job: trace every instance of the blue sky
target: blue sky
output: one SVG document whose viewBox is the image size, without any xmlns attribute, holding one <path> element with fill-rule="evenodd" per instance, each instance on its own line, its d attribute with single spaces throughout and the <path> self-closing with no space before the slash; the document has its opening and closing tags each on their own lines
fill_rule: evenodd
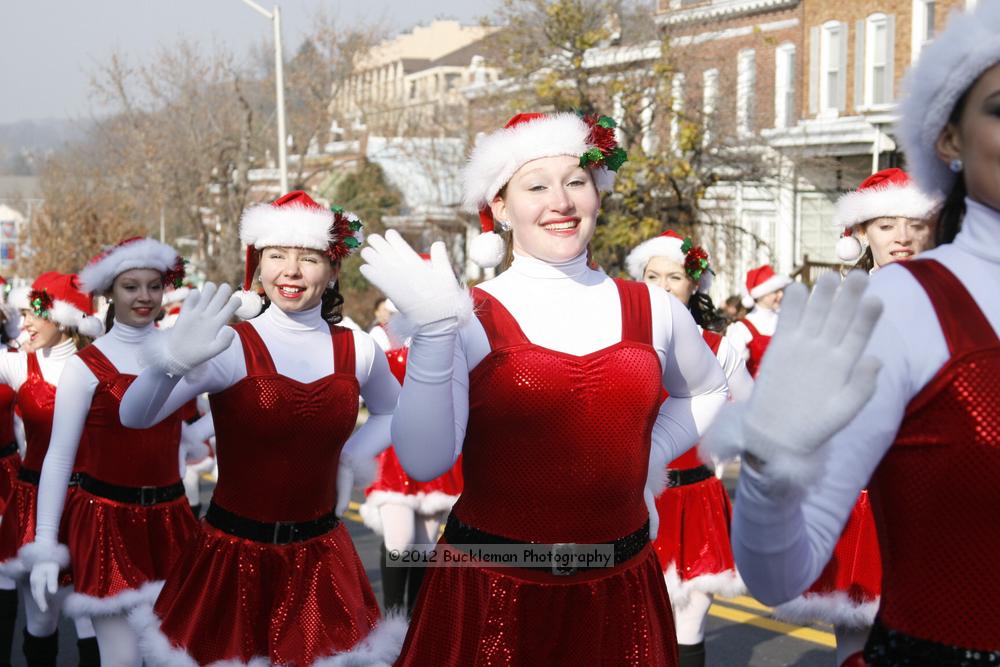
<svg viewBox="0 0 1000 667">
<path fill-rule="evenodd" d="M 88 117 L 91 108 L 88 99 L 89 72 L 115 50 L 141 60 L 149 57 L 160 46 L 170 44 L 182 36 L 209 44 L 217 41 L 241 52 L 263 38 L 269 38 L 271 28 L 268 21 L 238 0 L 6 0 L 0 4 L 0 123 L 31 119 Z M 470 24 L 492 11 L 496 0 L 280 0 L 286 56 L 299 44 L 312 16 L 321 8 L 342 22 L 380 20 L 397 31 L 438 18 L 453 18 Z M 257 0 L 268 9 L 275 0 Z"/>
</svg>

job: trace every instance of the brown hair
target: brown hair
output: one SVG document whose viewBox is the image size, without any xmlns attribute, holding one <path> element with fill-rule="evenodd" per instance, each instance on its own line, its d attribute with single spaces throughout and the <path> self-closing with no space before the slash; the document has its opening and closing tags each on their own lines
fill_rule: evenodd
<svg viewBox="0 0 1000 667">
<path fill-rule="evenodd" d="M 938 216 L 935 234 L 935 244 L 939 245 L 952 242 L 960 230 L 966 211 L 965 200 L 967 193 L 963 170 L 956 177 L 952 189 L 948 194 Z M 960 122 L 971 90 L 971 85 L 958 101 L 948 119 L 948 124 L 957 126 Z"/>
</svg>

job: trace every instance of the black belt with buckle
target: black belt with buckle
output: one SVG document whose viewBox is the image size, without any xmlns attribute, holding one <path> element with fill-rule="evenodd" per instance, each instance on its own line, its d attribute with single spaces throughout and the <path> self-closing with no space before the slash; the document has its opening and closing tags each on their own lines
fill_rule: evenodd
<svg viewBox="0 0 1000 667">
<path fill-rule="evenodd" d="M 898 665 L 933 665 L 937 667 L 986 667 L 1000 664 L 1000 650 L 978 650 L 944 644 L 916 637 L 888 628 L 876 617 L 863 653 L 865 661 L 874 667 L 894 667 Z"/>
<path fill-rule="evenodd" d="M 16 441 L 7 444 L 0 449 L 0 458 L 5 458 L 12 455 L 17 454 L 19 450 L 17 442 Z"/>
<path fill-rule="evenodd" d="M 92 494 L 112 501 L 143 506 L 151 506 L 171 501 L 184 496 L 184 488 L 181 482 L 162 487 L 147 486 L 139 487 L 129 487 L 110 484 L 94 478 L 82 472 L 79 478 L 79 487 Z"/>
<path fill-rule="evenodd" d="M 40 472 L 32 469 L 21 466 L 17 473 L 17 479 L 38 487 L 40 480 Z"/>
<path fill-rule="evenodd" d="M 612 542 L 595 544 L 559 543 L 551 544 L 552 565 L 517 565 L 519 569 L 539 570 L 562 576 L 577 574 L 580 568 L 573 566 L 562 566 L 557 561 L 570 555 L 594 547 L 612 547 L 614 554 L 613 565 L 617 566 L 636 556 L 649 542 L 649 521 L 647 520 L 639 529 L 630 534 L 617 539 Z M 534 544 L 485 532 L 463 523 L 451 513 L 447 520 L 443 537 L 451 545 L 517 545 Z"/>
<path fill-rule="evenodd" d="M 714 477 L 714 472 L 706 466 L 702 465 L 697 467 L 689 469 L 667 469 L 667 488 L 672 488 L 694 484 L 710 479 Z"/>
<path fill-rule="evenodd" d="M 205 518 L 210 525 L 228 534 L 257 542 L 280 545 L 304 541 L 324 535 L 338 526 L 340 521 L 333 511 L 316 519 L 300 522 L 286 522 L 266 523 L 240 516 L 222 508 L 213 502 L 209 506 Z"/>
</svg>

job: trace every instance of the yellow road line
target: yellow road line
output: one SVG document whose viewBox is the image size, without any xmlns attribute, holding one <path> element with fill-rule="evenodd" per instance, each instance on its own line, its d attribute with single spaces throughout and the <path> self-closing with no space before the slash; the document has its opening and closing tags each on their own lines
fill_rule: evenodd
<svg viewBox="0 0 1000 667">
<path fill-rule="evenodd" d="M 742 607 L 755 610 L 762 611 L 768 614 L 772 612 L 773 609 L 761 603 L 757 600 L 748 596 L 737 596 L 732 598 L 725 598 L 717 597 L 716 599 L 729 604 L 733 604 Z"/>
<path fill-rule="evenodd" d="M 834 634 L 810 628 L 792 625 L 730 607 L 718 604 L 714 604 L 708 612 L 713 616 L 738 623 L 747 624 L 780 634 L 832 648 L 836 646 Z"/>
<path fill-rule="evenodd" d="M 350 520 L 357 523 L 362 523 L 362 519 L 360 515 L 355 512 L 349 511 L 343 515 L 343 518 Z"/>
</svg>

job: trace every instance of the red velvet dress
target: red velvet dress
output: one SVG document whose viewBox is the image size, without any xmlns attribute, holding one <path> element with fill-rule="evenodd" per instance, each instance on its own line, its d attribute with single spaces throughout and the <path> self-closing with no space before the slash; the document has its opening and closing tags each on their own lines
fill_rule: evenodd
<svg viewBox="0 0 1000 667">
<path fill-rule="evenodd" d="M 14 432 L 14 421 L 15 393 L 10 385 L 0 385 L 0 513 L 4 509 L 12 492 L 21 461 Z"/>
<path fill-rule="evenodd" d="M 692 591 L 731 597 L 743 592 L 744 586 L 736 570 L 730 542 L 731 502 L 722 482 L 702 464 L 696 446 L 668 464 L 668 471 L 703 472 L 707 477 L 702 480 L 666 488 L 656 501 L 660 527 L 654 544 L 674 608 L 679 609 L 685 606 Z M 721 335 L 704 329 L 703 336 L 713 353 L 717 354 L 721 340 Z"/>
<path fill-rule="evenodd" d="M 173 500 L 147 505 L 119 502 L 88 492 L 82 486 L 67 500 L 64 521 L 75 592 L 67 601 L 65 609 L 71 615 L 116 614 L 154 599 L 160 583 L 170 573 L 185 546 L 199 530 L 183 494 Z M 120 400 L 136 376 L 121 373 L 96 346 L 90 345 L 77 354 L 98 380 L 79 446 L 86 454 L 83 473 L 99 482 L 120 487 L 165 487 L 180 483 L 178 459 L 180 420 L 175 413 L 150 429 L 128 429 L 119 420 Z"/>
<path fill-rule="evenodd" d="M 202 666 L 226 659 L 246 663 L 253 658 L 296 667 L 312 664 L 316 659 L 350 649 L 372 631 L 379 617 L 377 602 L 347 530 L 343 524 L 313 539 L 283 544 L 257 542 L 224 532 L 205 521 L 200 536 L 188 546 L 173 576 L 168 579 L 155 606 L 162 634 L 170 642 L 160 650 L 184 652 Z M 336 479 L 340 450 L 354 430 L 358 409 L 359 388 L 355 373 L 353 333 L 348 329 L 332 327 L 335 373 L 306 384 L 279 374 L 262 339 L 249 322 L 236 325 L 245 353 L 247 377 L 210 398 L 216 433 L 219 478 L 212 502 L 227 511 L 261 523 L 310 521 L 331 513 L 337 500 Z"/>
<path fill-rule="evenodd" d="M 873 665 L 919 664 L 936 665 L 1000 665 L 1000 616 L 997 599 L 1000 594 L 1000 571 L 995 560 L 1000 549 L 1000 485 L 1000 340 L 968 291 L 948 269 L 934 260 L 917 260 L 901 264 L 919 280 L 935 309 L 951 358 L 909 404 L 896 439 L 876 470 L 869 485 L 884 566 L 881 605 L 864 657 Z"/>
<path fill-rule="evenodd" d="M 0 521 L 0 571 L 9 576 L 18 577 L 28 573 L 17 556 L 18 550 L 24 545 L 34 541 L 38 491 L 37 480 L 48 449 L 52 430 L 56 387 L 44 380 L 35 351 L 27 354 L 27 377 L 17 391 L 16 400 L 25 429 L 26 449 L 21 473 L 15 481 L 12 494 Z M 65 541 L 65 528 L 67 524 L 67 512 L 63 513 L 60 541 Z M 67 505 L 78 488 L 72 483 L 67 494 Z M 82 458 L 78 452 L 76 471 Z M 64 578 L 62 583 L 68 583 L 68 579 Z"/>
<path fill-rule="evenodd" d="M 749 355 L 746 364 L 748 371 L 754 379 L 756 378 L 762 361 L 767 348 L 771 340 L 771 336 L 766 336 L 760 333 L 754 325 L 747 319 L 739 320 L 748 330 L 752 337 L 747 347 Z"/>
<path fill-rule="evenodd" d="M 587 355 L 577 356 L 531 344 L 503 305 L 481 290 L 473 290 L 477 315 L 489 339 L 491 351 L 470 373 L 470 411 L 463 451 L 464 490 L 451 515 L 478 530 L 522 542 L 587 544 L 609 542 L 640 529 L 649 518 L 643 498 L 653 428 L 660 404 L 661 366 L 651 343 L 651 320 L 648 287 L 639 283 L 616 281 L 622 303 L 622 341 Z M 583 570 L 569 577 L 525 568 L 483 567 L 432 567 L 427 570 L 398 666 L 500 665 L 676 665 L 676 643 L 671 608 L 656 554 L 648 542 L 637 555 L 612 568 Z"/>
<path fill-rule="evenodd" d="M 386 503 L 398 504 L 410 507 L 417 513 L 429 515 L 450 510 L 462 491 L 461 459 L 446 473 L 431 481 L 423 482 L 413 479 L 403 469 L 392 446 L 376 456 L 377 470 L 375 480 L 365 489 L 366 501 L 361 507 L 360 513 L 366 525 L 377 533 L 382 534 L 381 520 L 378 507 Z M 390 369 L 401 385 L 404 381 L 407 355 L 407 348 L 386 351 Z"/>
</svg>

